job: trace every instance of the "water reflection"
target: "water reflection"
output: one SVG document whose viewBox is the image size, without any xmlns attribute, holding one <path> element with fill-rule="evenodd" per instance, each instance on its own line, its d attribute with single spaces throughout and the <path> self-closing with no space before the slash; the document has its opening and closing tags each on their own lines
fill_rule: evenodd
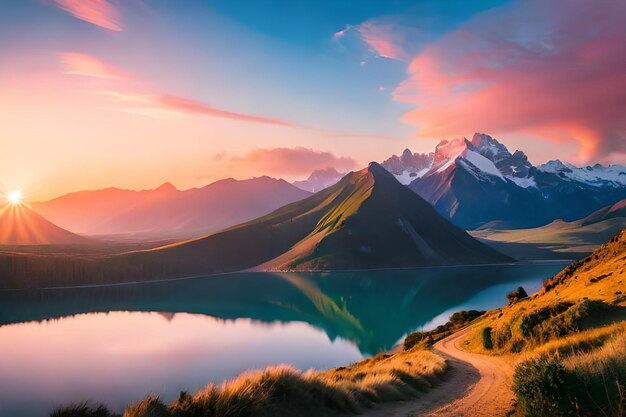
<svg viewBox="0 0 626 417">
<path fill-rule="evenodd" d="M 88 399 L 104 402 L 115 411 L 121 412 L 126 404 L 140 399 L 151 392 L 160 395 L 166 402 L 174 399 L 181 390 L 197 391 L 209 383 L 231 378 L 246 370 L 286 362 L 300 369 L 316 368 L 323 369 L 357 361 L 363 357 L 353 344 L 340 340 L 331 343 L 323 332 L 304 323 L 260 323 L 247 319 L 223 320 L 201 315 L 127 312 L 81 314 L 53 321 L 7 325 L 0 328 L 0 417 L 27 417 L 46 416 L 55 406 Z"/>
<path fill-rule="evenodd" d="M 422 327 L 443 313 L 452 311 L 487 289 L 497 285 L 498 290 L 479 300 L 483 308 L 491 308 L 505 303 L 504 293 L 522 282 L 537 283 L 559 271 L 563 265 L 545 264 L 541 265 L 513 265 L 380 271 L 317 273 L 242 273 L 187 280 L 91 288 L 15 291 L 0 291 L 0 325 L 4 324 L 53 319 L 76 314 L 92 312 L 130 311 L 159 312 L 170 317 L 176 313 L 190 313 L 206 315 L 227 320 L 245 318 L 260 322 L 303 322 L 323 330 L 332 341 L 338 337 L 350 341 L 364 354 L 373 354 L 390 348 L 409 331 Z"/>
</svg>

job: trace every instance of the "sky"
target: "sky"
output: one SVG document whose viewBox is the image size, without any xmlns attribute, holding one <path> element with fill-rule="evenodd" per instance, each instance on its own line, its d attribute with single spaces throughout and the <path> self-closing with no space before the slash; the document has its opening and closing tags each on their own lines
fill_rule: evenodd
<svg viewBox="0 0 626 417">
<path fill-rule="evenodd" d="M 168 180 L 181 189 L 203 185 L 225 177 L 244 178 L 266 175 L 293 180 L 306 178 L 312 170 L 329 167 L 344 171 L 361 168 L 373 160 L 381 161 L 407 147 L 416 152 L 431 152 L 439 141 L 481 132 L 495 136 L 513 150 L 521 148 L 535 165 L 556 158 L 578 164 L 626 163 L 626 3 L 622 0 L 485 0 L 390 0 L 386 1 L 320 0 L 177 0 L 4 0 L 0 5 L 0 192 L 20 189 L 28 200 L 47 199 L 75 190 L 115 187 L 138 189 L 154 188 Z"/>
</svg>

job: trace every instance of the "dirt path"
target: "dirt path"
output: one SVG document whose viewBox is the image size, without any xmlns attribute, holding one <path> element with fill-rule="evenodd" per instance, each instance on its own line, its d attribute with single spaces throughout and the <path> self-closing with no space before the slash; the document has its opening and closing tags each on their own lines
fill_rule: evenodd
<svg viewBox="0 0 626 417">
<path fill-rule="evenodd" d="M 382 406 L 363 415 L 367 417 L 498 417 L 503 416 L 511 409 L 514 397 L 510 388 L 513 374 L 513 364 L 502 358 L 470 353 L 461 349 L 460 344 L 470 331 L 466 330 L 449 337 L 435 344 L 434 351 L 448 359 L 451 369 L 446 380 L 423 396 L 413 401 L 399 403 Z"/>
</svg>

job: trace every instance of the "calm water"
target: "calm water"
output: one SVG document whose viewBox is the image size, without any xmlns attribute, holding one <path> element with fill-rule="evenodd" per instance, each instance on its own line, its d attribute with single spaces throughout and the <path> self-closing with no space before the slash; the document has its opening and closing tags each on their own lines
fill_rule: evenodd
<svg viewBox="0 0 626 417">
<path fill-rule="evenodd" d="M 190 280 L 90 288 L 0 292 L 0 416 L 45 416 L 57 405 L 87 399 L 105 402 L 114 410 L 121 411 L 127 403 L 138 400 L 150 392 L 159 394 L 168 402 L 182 390 L 197 390 L 209 383 L 232 377 L 247 369 L 282 363 L 290 364 L 300 369 L 320 369 L 347 364 L 392 347 L 408 332 L 417 329 L 428 329 L 445 322 L 450 314 L 461 309 L 488 309 L 504 305 L 506 293 L 522 284 L 529 293 L 540 288 L 543 280 L 562 270 L 563 264 L 492 266 L 311 274 L 305 273 L 241 273 Z"/>
</svg>

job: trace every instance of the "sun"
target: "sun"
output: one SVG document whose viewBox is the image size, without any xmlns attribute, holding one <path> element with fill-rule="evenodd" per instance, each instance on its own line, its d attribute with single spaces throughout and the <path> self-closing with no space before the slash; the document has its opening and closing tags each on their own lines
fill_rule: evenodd
<svg viewBox="0 0 626 417">
<path fill-rule="evenodd" d="M 22 196 L 21 191 L 17 190 L 8 194 L 8 200 L 13 204 L 19 204 L 21 201 Z"/>
</svg>

